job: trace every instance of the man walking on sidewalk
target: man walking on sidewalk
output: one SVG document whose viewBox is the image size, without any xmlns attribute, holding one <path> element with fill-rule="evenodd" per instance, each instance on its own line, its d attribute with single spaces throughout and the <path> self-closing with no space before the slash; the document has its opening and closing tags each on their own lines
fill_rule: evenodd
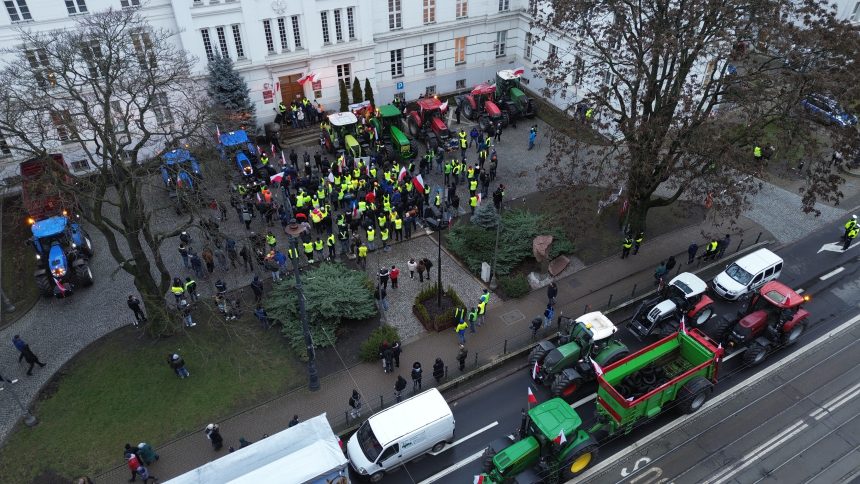
<svg viewBox="0 0 860 484">
<path fill-rule="evenodd" d="M 21 362 L 22 358 L 30 365 L 26 373 L 28 376 L 32 376 L 32 372 L 34 365 L 38 364 L 41 368 L 46 366 L 31 349 L 29 345 L 18 335 L 14 335 L 12 340 L 15 347 L 20 352 L 18 361 Z"/>
<path fill-rule="evenodd" d="M 698 245 L 694 242 L 693 242 L 689 245 L 688 250 L 688 265 L 693 263 L 693 262 L 698 251 Z"/>
<path fill-rule="evenodd" d="M 558 292 L 558 287 L 556 282 L 552 281 L 548 287 L 547 291 L 548 303 L 552 305 L 555 304 Z"/>
</svg>

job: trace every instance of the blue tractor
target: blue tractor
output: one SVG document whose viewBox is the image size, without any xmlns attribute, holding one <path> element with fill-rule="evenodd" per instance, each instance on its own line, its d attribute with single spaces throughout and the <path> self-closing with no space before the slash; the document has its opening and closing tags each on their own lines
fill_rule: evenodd
<svg viewBox="0 0 860 484">
<path fill-rule="evenodd" d="M 243 130 L 238 130 L 220 134 L 219 148 L 223 160 L 235 162 L 242 179 L 242 183 L 249 184 L 254 184 L 260 181 L 265 183 L 267 180 L 266 170 L 262 170 L 259 161 L 259 154 L 256 146 L 248 137 L 247 133 Z"/>
<path fill-rule="evenodd" d="M 199 163 L 187 149 L 175 149 L 162 154 L 163 162 L 160 169 L 162 179 L 171 199 L 174 203 L 177 213 L 180 214 L 189 197 L 195 197 L 199 192 L 199 183 L 202 179 Z"/>
<path fill-rule="evenodd" d="M 37 286 L 43 295 L 61 298 L 71 295 L 76 287 L 85 287 L 93 284 L 93 276 L 89 264 L 89 259 L 93 254 L 93 247 L 90 237 L 78 222 L 70 220 L 65 213 L 60 216 L 54 216 L 34 222 L 31 227 L 32 237 L 30 241 L 36 252 L 37 268 L 34 275 Z"/>
</svg>

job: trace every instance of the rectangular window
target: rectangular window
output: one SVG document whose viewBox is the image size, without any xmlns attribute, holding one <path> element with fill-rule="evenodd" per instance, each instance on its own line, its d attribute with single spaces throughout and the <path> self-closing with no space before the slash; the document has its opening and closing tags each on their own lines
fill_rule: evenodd
<svg viewBox="0 0 860 484">
<path fill-rule="evenodd" d="M 510 8 L 510 0 L 499 0 L 499 9 L 498 7 L 499 12 L 504 12 L 509 10 Z"/>
<path fill-rule="evenodd" d="M 225 57 L 229 57 L 229 54 L 225 30 L 223 26 L 218 26 L 220 27 L 216 27 L 216 34 L 218 39 L 220 51 L 221 55 Z"/>
<path fill-rule="evenodd" d="M 468 0 L 456 0 L 456 8 L 455 17 L 459 19 L 460 18 L 464 18 L 468 16 Z"/>
<path fill-rule="evenodd" d="M 265 19 L 267 20 L 263 20 L 264 34 L 269 55 L 270 54 L 276 53 L 273 40 L 273 36 L 271 28 L 271 23 L 269 19 Z"/>
<path fill-rule="evenodd" d="M 132 42 L 141 68 L 157 68 L 157 62 L 150 35 L 148 32 L 140 32 L 142 33 L 132 34 Z"/>
<path fill-rule="evenodd" d="M 455 89 L 459 90 L 461 89 L 465 89 L 466 85 L 466 79 L 459 79 L 455 81 Z"/>
<path fill-rule="evenodd" d="M 328 11 L 320 11 L 321 19 L 321 24 L 324 44 L 330 44 L 330 36 L 328 26 Z"/>
<path fill-rule="evenodd" d="M 455 38 L 454 47 L 454 58 L 455 64 L 464 64 L 466 61 L 466 45 L 467 37 L 462 37 Z"/>
<path fill-rule="evenodd" d="M 26 0 L 4 0 L 5 6 L 12 22 L 17 22 L 27 20 L 32 20 L 32 16 L 26 3 Z"/>
<path fill-rule="evenodd" d="M 201 32 L 202 37 L 207 60 L 211 61 L 215 58 L 213 49 L 208 29 L 202 29 Z"/>
<path fill-rule="evenodd" d="M 435 43 L 423 44 L 424 52 L 424 70 L 426 71 L 435 70 Z"/>
<path fill-rule="evenodd" d="M 288 44 L 288 40 L 286 26 L 286 20 L 283 16 L 277 19 L 277 20 L 281 50 L 283 52 L 287 52 L 289 49 Z"/>
<path fill-rule="evenodd" d="M 347 17 L 348 31 L 349 39 L 352 40 L 356 38 L 355 29 L 355 16 L 354 7 L 349 7 L 345 10 L 347 10 Z"/>
<path fill-rule="evenodd" d="M 83 160 L 71 161 L 70 165 L 73 171 L 77 172 L 87 170 L 90 166 L 87 160 L 85 159 L 81 159 Z"/>
<path fill-rule="evenodd" d="M 5 156 L 11 155 L 11 149 L 10 149 L 7 141 L 3 133 L 1 131 L 0 133 L 0 154 L 4 155 Z"/>
<path fill-rule="evenodd" d="M 341 9 L 333 10 L 335 28 L 336 40 L 338 42 L 343 42 L 343 33 L 342 26 Z"/>
<path fill-rule="evenodd" d="M 532 52 L 533 34 L 526 32 L 525 37 L 524 56 L 523 54 L 524 59 L 529 60 L 531 59 Z"/>
<path fill-rule="evenodd" d="M 172 115 L 169 108 L 169 101 L 166 93 L 156 93 L 155 98 L 152 104 L 153 108 L 153 112 L 159 125 L 171 124 L 173 121 Z"/>
<path fill-rule="evenodd" d="M 388 0 L 389 24 L 389 30 L 402 29 L 402 21 L 401 0 Z"/>
<path fill-rule="evenodd" d="M 343 80 L 348 89 L 350 88 L 351 84 L 351 64 L 342 64 L 336 66 L 337 76 L 338 80 Z"/>
<path fill-rule="evenodd" d="M 140 0 L 120 0 L 120 1 L 122 8 L 130 8 L 139 7 L 140 5 Z"/>
<path fill-rule="evenodd" d="M 49 85 L 52 86 L 56 84 L 55 76 L 50 67 L 49 59 L 48 59 L 46 51 L 43 49 L 34 49 L 25 51 L 25 55 L 35 75 L 36 80 L 41 88 L 47 88 Z"/>
<path fill-rule="evenodd" d="M 101 47 L 99 42 L 94 40 L 87 42 L 82 45 L 82 55 L 88 66 L 90 77 L 97 78 L 105 76 L 106 74 Z"/>
<path fill-rule="evenodd" d="M 52 122 L 57 132 L 58 140 L 65 142 L 71 140 L 71 130 L 70 124 L 71 118 L 68 110 L 64 110 L 60 111 L 52 111 L 51 116 Z"/>
<path fill-rule="evenodd" d="M 583 58 L 580 56 L 576 56 L 574 61 L 573 84 L 578 85 L 581 83 L 584 75 L 585 67 Z"/>
<path fill-rule="evenodd" d="M 506 39 L 507 31 L 498 31 L 497 35 L 494 47 L 495 47 L 495 56 L 500 57 L 505 56 L 506 50 Z"/>
<path fill-rule="evenodd" d="M 425 88 L 425 97 L 427 97 L 432 96 L 436 94 L 436 86 L 434 85 L 430 85 Z"/>
<path fill-rule="evenodd" d="M 403 65 L 402 61 L 403 55 L 403 49 L 398 49 L 390 51 L 390 65 L 391 73 L 392 77 L 399 77 L 403 75 Z"/>
<path fill-rule="evenodd" d="M 232 33 L 238 59 L 244 59 L 244 50 L 243 46 L 240 32 L 240 28 L 238 24 L 235 24 L 231 26 L 232 28 Z"/>
<path fill-rule="evenodd" d="M 87 7 L 84 0 L 65 0 L 65 2 L 69 15 L 74 15 L 87 13 Z"/>
<path fill-rule="evenodd" d="M 291 18 L 295 49 L 300 49 L 302 46 L 301 35 L 299 23 L 299 16 L 292 16 Z"/>
<path fill-rule="evenodd" d="M 423 0 L 423 23 L 428 24 L 435 23 L 436 1 L 434 0 Z"/>
<path fill-rule="evenodd" d="M 548 57 L 551 58 L 557 58 L 558 54 L 558 48 L 555 44 L 549 43 Z"/>
</svg>

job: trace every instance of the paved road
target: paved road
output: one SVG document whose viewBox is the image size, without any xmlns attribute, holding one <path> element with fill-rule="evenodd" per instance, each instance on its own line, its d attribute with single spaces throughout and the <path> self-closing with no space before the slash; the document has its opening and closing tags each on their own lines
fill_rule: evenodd
<svg viewBox="0 0 860 484">
<path fill-rule="evenodd" d="M 722 405 L 718 408 L 725 416 L 708 417 L 708 421 L 727 416 L 726 422 L 709 429 L 706 421 L 699 437 L 685 424 L 680 432 L 672 433 L 672 440 L 658 439 L 646 450 L 630 454 L 626 447 L 637 439 L 641 439 L 676 421 L 674 415 L 663 415 L 634 431 L 632 435 L 602 443 L 600 453 L 607 460 L 625 459 L 589 478 L 589 482 L 613 482 L 623 478 L 622 470 L 629 476 L 624 482 L 657 482 L 660 475 L 678 477 L 674 482 L 701 482 L 712 476 L 715 482 L 756 482 L 760 479 L 783 482 L 800 460 L 812 456 L 820 466 L 807 466 L 809 477 L 818 482 L 838 482 L 827 478 L 857 467 L 858 421 L 854 418 L 860 405 L 860 380 L 856 375 L 858 360 L 856 341 L 860 328 L 859 323 L 841 340 L 843 348 L 825 348 L 805 357 L 753 389 L 767 393 L 767 398 L 744 410 L 742 419 Z M 847 252 L 820 251 L 821 247 L 836 241 L 832 231 L 824 230 L 778 251 L 786 262 L 782 281 L 813 296 L 807 307 L 812 314 L 809 327 L 800 344 L 773 354 L 761 368 L 754 370 L 742 366 L 740 353 L 729 356 L 721 368 L 721 380 L 714 397 L 735 394 L 760 372 L 776 367 L 781 361 L 855 314 L 860 286 L 860 274 L 856 263 L 860 249 L 852 249 Z M 519 425 L 521 408 L 526 405 L 526 387 L 533 386 L 540 402 L 550 397 L 545 389 L 535 388 L 525 370 L 521 370 L 454 403 L 454 410 L 458 425 L 458 436 L 469 438 L 437 456 L 427 456 L 393 472 L 384 482 L 469 482 L 480 472 L 483 449 L 493 440 L 510 434 Z M 595 390 L 592 384 L 573 397 L 571 402 L 586 422 L 593 418 L 593 401 L 586 396 Z M 773 438 L 789 435 L 779 433 L 802 420 L 803 431 L 790 436 L 791 445 L 775 453 L 768 453 Z M 685 443 L 683 457 L 663 456 L 676 438 Z M 759 397 L 753 392 L 728 401 L 741 406 Z M 654 472 L 646 464 L 657 460 L 645 451 L 664 457 L 666 463 Z M 717 313 L 733 312 L 736 306 L 722 301 L 717 303 Z M 643 345 L 622 330 L 622 339 L 633 349 Z M 618 325 L 631 313 L 632 309 L 612 315 Z M 741 460 L 750 454 L 767 457 L 759 460 Z M 713 320 L 703 329 L 712 330 Z M 834 412 L 823 412 L 820 408 L 831 408 Z"/>
</svg>

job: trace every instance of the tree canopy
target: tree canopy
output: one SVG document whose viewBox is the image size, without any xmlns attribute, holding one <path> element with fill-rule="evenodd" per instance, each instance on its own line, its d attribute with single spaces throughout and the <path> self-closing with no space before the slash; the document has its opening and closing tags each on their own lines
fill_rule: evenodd
<svg viewBox="0 0 860 484">
<path fill-rule="evenodd" d="M 235 69 L 230 56 L 218 55 L 208 62 L 209 75 L 208 80 L 208 93 L 213 103 L 227 123 L 226 130 L 236 129 L 243 125 L 255 126 L 255 106 L 250 100 L 250 91 L 245 80 Z"/>
</svg>

